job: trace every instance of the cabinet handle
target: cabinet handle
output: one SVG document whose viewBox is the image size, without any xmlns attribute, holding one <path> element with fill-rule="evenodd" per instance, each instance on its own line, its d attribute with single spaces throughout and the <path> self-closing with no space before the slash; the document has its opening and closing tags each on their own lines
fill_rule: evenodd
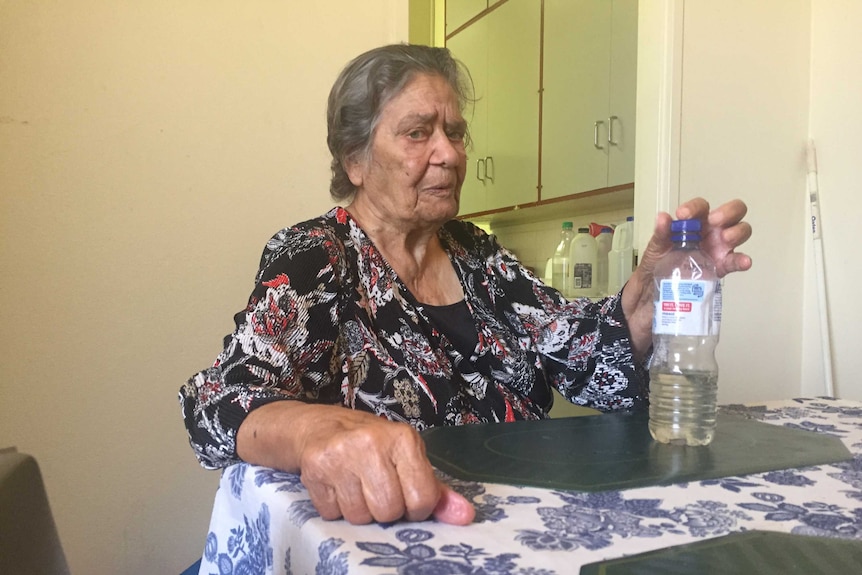
<svg viewBox="0 0 862 575">
<path fill-rule="evenodd" d="M 608 144 L 614 146 L 618 146 L 618 141 L 614 141 L 613 132 L 614 122 L 619 119 L 616 115 L 608 117 Z"/>
<path fill-rule="evenodd" d="M 481 158 L 477 160 L 476 176 L 477 180 L 478 180 L 484 183 L 485 179 L 485 173 L 486 169 L 485 164 L 485 158 Z M 480 167 L 481 169 L 481 176 L 480 173 Z"/>
<path fill-rule="evenodd" d="M 489 156 L 485 158 L 485 168 L 486 172 L 485 175 L 487 180 L 494 182 L 495 174 L 495 167 L 493 157 Z"/>
<path fill-rule="evenodd" d="M 596 121 L 594 124 L 594 147 L 597 149 L 604 149 L 604 146 L 599 144 L 599 126 L 604 124 L 604 121 Z"/>
</svg>

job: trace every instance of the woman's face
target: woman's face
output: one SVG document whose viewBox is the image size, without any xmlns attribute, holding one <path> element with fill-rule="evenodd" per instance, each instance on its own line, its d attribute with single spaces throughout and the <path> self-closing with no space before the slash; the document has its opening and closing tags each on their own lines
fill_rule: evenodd
<svg viewBox="0 0 862 575">
<path fill-rule="evenodd" d="M 445 79 L 436 75 L 418 75 L 383 107 L 373 138 L 369 156 L 348 166 L 348 175 L 357 189 L 354 203 L 360 203 L 386 222 L 408 230 L 440 225 L 457 215 L 461 188 L 466 170 L 465 134 L 466 123 L 459 110 L 457 96 Z"/>
</svg>

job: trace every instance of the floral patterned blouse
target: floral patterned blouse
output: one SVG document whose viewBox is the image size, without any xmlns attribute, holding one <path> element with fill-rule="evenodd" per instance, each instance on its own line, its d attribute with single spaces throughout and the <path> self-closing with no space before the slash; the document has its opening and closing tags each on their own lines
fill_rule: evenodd
<svg viewBox="0 0 862 575">
<path fill-rule="evenodd" d="M 453 219 L 442 227 L 438 235 L 459 277 L 476 331 L 476 346 L 468 356 L 464 345 L 453 345 L 422 304 L 416 300 L 363 231 L 344 208 L 337 207 L 320 217 L 282 230 L 267 243 L 247 308 L 235 316 L 236 328 L 212 367 L 196 374 L 180 390 L 180 400 L 191 445 L 204 468 L 220 468 L 238 461 L 235 444 L 237 429 L 250 411 L 270 401 L 290 400 L 341 405 L 370 412 L 423 429 L 433 426 L 546 418 L 553 402 L 551 385 L 572 403 L 604 410 L 629 409 L 646 403 L 647 378 L 644 366 L 635 364 L 619 295 L 594 303 L 588 300 L 569 301 L 536 278 L 491 236 L 469 223 Z"/>
</svg>

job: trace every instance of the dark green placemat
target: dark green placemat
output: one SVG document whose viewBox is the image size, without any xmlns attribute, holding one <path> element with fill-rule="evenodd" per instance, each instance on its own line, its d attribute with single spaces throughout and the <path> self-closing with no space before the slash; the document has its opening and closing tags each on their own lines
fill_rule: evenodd
<svg viewBox="0 0 862 575">
<path fill-rule="evenodd" d="M 580 575 L 750 575 L 844 575 L 862 572 L 862 541 L 797 535 L 759 531 L 732 534 L 716 538 L 590 564 L 581 567 Z"/>
<path fill-rule="evenodd" d="M 837 437 L 753 421 L 734 415 L 719 414 L 715 438 L 709 446 L 691 447 L 660 444 L 652 440 L 647 427 L 649 415 L 644 411 L 635 413 L 611 413 L 597 416 L 432 428 L 422 433 L 432 465 L 455 477 L 468 480 L 584 491 L 597 491 L 659 485 L 740 475 L 842 461 L 853 457 Z"/>
</svg>

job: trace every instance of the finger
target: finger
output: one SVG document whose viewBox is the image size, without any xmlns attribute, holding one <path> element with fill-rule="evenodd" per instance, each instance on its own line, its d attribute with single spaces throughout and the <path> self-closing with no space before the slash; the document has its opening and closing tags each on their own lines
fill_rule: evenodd
<svg viewBox="0 0 862 575">
<path fill-rule="evenodd" d="M 361 481 L 348 470 L 344 470 L 337 476 L 320 475 L 312 471 L 308 470 L 301 473 L 300 479 L 307 489 L 311 498 L 312 503 L 324 520 L 333 520 L 343 518 L 353 524 L 366 524 L 374 520 L 365 501 Z M 321 479 L 320 477 L 334 477 L 334 479 Z"/>
<path fill-rule="evenodd" d="M 439 500 L 433 511 L 433 516 L 439 521 L 453 525 L 467 525 L 473 522 L 475 515 L 475 509 L 471 503 L 464 497 L 447 486 L 441 483 L 441 495 Z"/>
<path fill-rule="evenodd" d="M 710 211 L 710 204 L 703 198 L 698 197 L 689 200 L 677 207 L 675 214 L 677 219 L 701 219 L 707 217 Z"/>
<path fill-rule="evenodd" d="M 396 468 L 391 462 L 381 461 L 370 467 L 374 470 L 364 477 L 362 481 L 364 500 L 371 515 L 375 521 L 383 523 L 394 521 L 404 517 L 406 508 L 401 483 Z"/>
<path fill-rule="evenodd" d="M 313 505 L 318 512 L 321 518 L 325 520 L 333 520 L 340 519 L 342 515 L 334 490 L 329 486 L 316 482 L 308 481 L 301 475 L 301 481 L 305 485 Z"/>
<path fill-rule="evenodd" d="M 368 524 L 374 520 L 366 501 L 362 485 L 357 481 L 344 481 L 335 486 L 335 490 L 338 506 L 343 517 L 352 524 L 357 525 Z"/>
<path fill-rule="evenodd" d="M 671 216 L 664 212 L 659 212 L 656 217 L 653 235 L 640 258 L 639 267 L 643 266 L 644 269 L 651 270 L 656 261 L 671 248 L 670 232 Z"/>
<path fill-rule="evenodd" d="M 746 222 L 741 222 L 721 231 L 721 240 L 733 248 L 740 246 L 748 240 L 752 234 L 752 226 Z"/>
<path fill-rule="evenodd" d="M 730 273 L 741 271 L 746 271 L 752 267 L 752 258 L 746 254 L 738 253 L 729 253 L 724 259 L 718 272 L 719 276 L 722 277 Z"/>
<path fill-rule="evenodd" d="M 662 242 L 669 241 L 671 235 L 670 226 L 673 218 L 667 212 L 659 212 L 656 217 L 654 231 L 654 237 Z"/>
<path fill-rule="evenodd" d="M 722 228 L 729 227 L 738 223 L 744 218 L 747 213 L 747 205 L 739 199 L 735 199 L 723 204 L 709 213 L 708 222 L 710 226 Z"/>
<path fill-rule="evenodd" d="M 399 450 L 395 459 L 405 510 L 404 518 L 410 521 L 420 521 L 426 519 L 431 515 L 441 496 L 441 484 L 434 474 L 434 470 L 426 456 L 424 443 L 414 429 L 408 427 L 399 445 Z"/>
</svg>

